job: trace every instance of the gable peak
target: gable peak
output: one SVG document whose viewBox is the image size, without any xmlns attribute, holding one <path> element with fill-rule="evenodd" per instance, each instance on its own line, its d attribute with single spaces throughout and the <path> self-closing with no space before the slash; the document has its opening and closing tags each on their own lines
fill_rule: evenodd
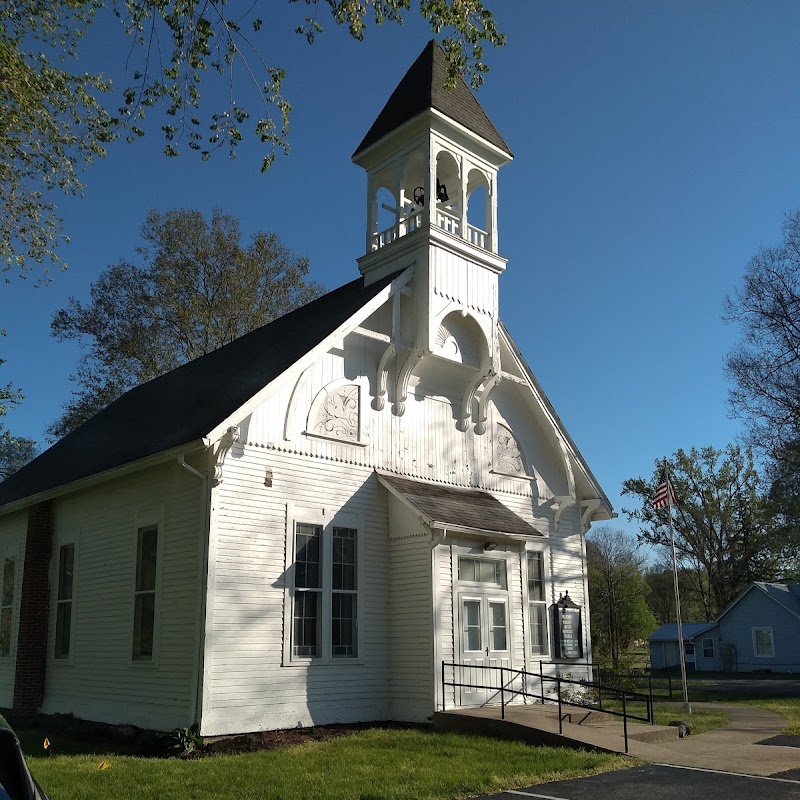
<svg viewBox="0 0 800 800">
<path fill-rule="evenodd" d="M 481 137 L 510 156 L 512 155 L 507 144 L 495 127 L 471 90 L 460 76 L 452 90 L 445 89 L 449 66 L 447 56 L 438 41 L 431 39 L 403 77 L 354 153 L 354 159 L 365 150 L 410 120 L 430 109 L 434 109 Z"/>
</svg>

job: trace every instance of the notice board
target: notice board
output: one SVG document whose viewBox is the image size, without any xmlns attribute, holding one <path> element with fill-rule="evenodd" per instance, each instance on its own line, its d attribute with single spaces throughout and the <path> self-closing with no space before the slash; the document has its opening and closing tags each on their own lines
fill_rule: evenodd
<svg viewBox="0 0 800 800">
<path fill-rule="evenodd" d="M 582 608 L 574 603 L 566 592 L 553 607 L 554 621 L 555 657 L 559 659 L 579 659 L 583 657 L 582 638 Z"/>
</svg>

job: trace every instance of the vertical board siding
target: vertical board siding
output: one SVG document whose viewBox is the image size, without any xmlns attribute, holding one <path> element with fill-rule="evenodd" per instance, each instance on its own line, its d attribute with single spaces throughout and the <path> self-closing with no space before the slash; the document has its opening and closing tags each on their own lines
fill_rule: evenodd
<svg viewBox="0 0 800 800">
<path fill-rule="evenodd" d="M 202 520 L 201 481 L 173 462 L 56 500 L 54 554 L 51 565 L 51 597 L 44 713 L 71 713 L 90 720 L 165 730 L 192 724 L 198 639 L 200 558 Z M 137 514 L 154 513 L 161 516 L 156 628 L 156 658 L 153 663 L 132 661 L 134 576 L 136 564 Z M 76 559 L 70 659 L 54 659 L 58 550 L 60 543 L 76 541 Z"/>
<path fill-rule="evenodd" d="M 19 511 L 0 518 L 0 570 L 5 558 L 12 556 L 16 559 L 15 571 L 14 602 L 12 617 L 11 646 L 9 656 L 0 656 L 0 707 L 11 708 L 13 704 L 16 662 L 16 645 L 19 622 L 19 609 L 24 562 L 27 521 L 27 511 Z"/>
</svg>

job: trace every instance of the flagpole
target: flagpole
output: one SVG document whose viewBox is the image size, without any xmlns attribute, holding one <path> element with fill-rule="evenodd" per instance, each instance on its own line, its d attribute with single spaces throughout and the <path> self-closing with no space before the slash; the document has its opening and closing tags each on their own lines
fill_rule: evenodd
<svg viewBox="0 0 800 800">
<path fill-rule="evenodd" d="M 668 511 L 672 559 L 676 609 L 677 631 L 683 693 L 683 712 L 691 715 L 691 707 L 689 703 L 686 668 L 683 638 L 677 562 L 676 555 L 672 514 L 672 488 L 669 475 L 667 458 L 664 458 L 664 469 L 667 491 L 666 491 Z"/>
</svg>

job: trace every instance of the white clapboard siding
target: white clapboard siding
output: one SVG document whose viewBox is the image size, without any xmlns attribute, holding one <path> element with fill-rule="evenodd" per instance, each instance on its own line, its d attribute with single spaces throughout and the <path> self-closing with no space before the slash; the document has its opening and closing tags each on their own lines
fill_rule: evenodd
<svg viewBox="0 0 800 800">
<path fill-rule="evenodd" d="M 203 482 L 174 462 L 55 500 L 54 557 L 51 564 L 51 595 L 44 713 L 71 713 L 90 720 L 165 730 L 193 724 L 199 616 L 201 537 L 203 533 Z M 137 519 L 145 519 L 160 518 L 156 634 L 157 659 L 152 663 L 132 661 L 134 576 L 136 565 Z M 60 543 L 77 543 L 70 659 L 54 659 L 58 554 Z"/>
<path fill-rule="evenodd" d="M 416 514 L 394 497 L 390 495 L 389 502 L 392 536 L 389 542 L 390 562 L 389 589 L 390 632 L 390 682 L 392 719 L 420 722 L 429 720 L 433 711 L 436 668 L 434 661 L 433 628 L 431 538 L 425 534 Z"/>
<path fill-rule="evenodd" d="M 221 483 L 215 490 L 215 575 L 213 585 L 213 634 L 207 644 L 205 679 L 208 684 L 202 723 L 203 734 L 209 735 L 327 723 L 389 718 L 389 642 L 386 588 L 389 578 L 387 495 L 370 468 L 347 467 L 332 461 L 312 459 L 246 445 L 236 445 L 226 459 Z M 358 604 L 359 651 L 357 659 L 341 659 L 326 663 L 298 664 L 286 659 L 284 633 L 287 503 L 319 510 L 329 520 L 338 512 L 356 516 L 359 539 Z M 264 486 L 267 467 L 272 471 L 272 487 Z"/>
<path fill-rule="evenodd" d="M 0 583 L 2 583 L 3 566 L 5 559 L 10 557 L 15 559 L 15 578 L 10 651 L 8 655 L 0 657 L 0 707 L 9 708 L 13 705 L 13 695 L 15 679 L 16 649 L 25 548 L 27 521 L 27 513 L 23 511 L 0 517 Z"/>
</svg>

